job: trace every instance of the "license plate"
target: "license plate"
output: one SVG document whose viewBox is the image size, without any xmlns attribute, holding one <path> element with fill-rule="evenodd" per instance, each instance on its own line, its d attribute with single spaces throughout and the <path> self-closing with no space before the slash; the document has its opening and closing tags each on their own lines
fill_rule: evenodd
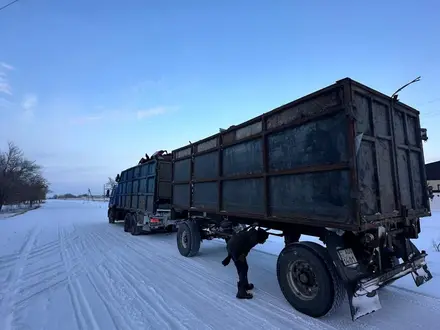
<svg viewBox="0 0 440 330">
<path fill-rule="evenodd" d="M 356 258 L 351 248 L 347 248 L 347 249 L 338 250 L 338 254 L 340 259 L 346 267 L 347 266 L 353 265 L 358 263 Z"/>
</svg>

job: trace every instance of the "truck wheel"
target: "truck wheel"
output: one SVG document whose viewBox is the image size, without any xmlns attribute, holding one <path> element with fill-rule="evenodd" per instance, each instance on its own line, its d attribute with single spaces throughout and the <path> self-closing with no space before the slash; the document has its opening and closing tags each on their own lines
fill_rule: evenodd
<svg viewBox="0 0 440 330">
<path fill-rule="evenodd" d="M 133 236 L 137 236 L 141 234 L 142 232 L 142 227 L 138 226 L 136 220 L 137 215 L 132 215 L 131 218 L 132 222 L 131 223 L 131 233 Z"/>
<path fill-rule="evenodd" d="M 177 236 L 177 243 L 179 251 L 182 256 L 189 257 L 193 257 L 199 252 L 201 240 L 200 230 L 198 225 L 193 221 L 187 221 L 181 224 L 180 224 L 178 229 Z"/>
<path fill-rule="evenodd" d="M 329 315 L 338 309 L 344 300 L 345 296 L 344 286 L 326 249 L 318 244 L 311 242 L 291 243 L 283 249 L 280 254 L 277 261 L 277 277 L 282 292 L 287 301 L 297 310 L 312 317 L 321 317 L 325 315 Z"/>
<path fill-rule="evenodd" d="M 131 214 L 127 213 L 124 218 L 124 230 L 125 232 L 129 232 L 131 228 L 132 222 L 132 218 Z"/>
<path fill-rule="evenodd" d="M 108 220 L 110 224 L 116 223 L 115 222 L 115 211 L 113 209 L 109 209 L 108 212 Z"/>
</svg>

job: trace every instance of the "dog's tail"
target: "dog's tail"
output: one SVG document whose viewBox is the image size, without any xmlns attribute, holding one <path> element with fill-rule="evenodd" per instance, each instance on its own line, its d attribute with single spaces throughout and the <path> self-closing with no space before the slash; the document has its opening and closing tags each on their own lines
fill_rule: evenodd
<svg viewBox="0 0 440 330">
<path fill-rule="evenodd" d="M 229 253 L 228 255 L 222 262 L 223 266 L 227 266 L 230 262 L 232 257 L 231 256 Z"/>
</svg>

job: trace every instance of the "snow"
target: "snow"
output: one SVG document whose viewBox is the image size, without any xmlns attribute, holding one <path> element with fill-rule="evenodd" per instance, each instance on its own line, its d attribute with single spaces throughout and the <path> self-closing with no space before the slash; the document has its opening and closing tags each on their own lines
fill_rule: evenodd
<svg viewBox="0 0 440 330">
<path fill-rule="evenodd" d="M 310 318 L 294 310 L 283 297 L 276 280 L 276 261 L 283 244 L 282 238 L 274 237 L 251 252 L 248 259 L 250 267 L 249 278 L 255 285 L 253 300 L 240 301 L 235 298 L 237 281 L 234 266 L 223 267 L 221 261 L 225 256 L 224 241 L 203 242 L 199 255 L 192 258 L 183 258 L 177 250 L 175 233 L 133 236 L 123 231 L 122 223 L 108 224 L 106 203 L 96 202 L 50 200 L 38 209 L 0 221 L 0 330 L 21 329 L 67 330 L 72 329 L 215 329 L 404 329 L 422 328 L 435 329 L 440 313 L 440 252 L 433 252 L 432 239 L 440 239 L 440 198 L 436 198 L 432 207 L 434 216 L 422 219 L 422 234 L 415 244 L 429 253 L 428 262 L 434 277 L 432 281 L 417 289 L 410 275 L 396 282 L 390 287 L 380 291 L 382 309 L 352 322 L 347 301 L 335 315 L 318 319 Z"/>
<path fill-rule="evenodd" d="M 0 220 L 14 216 L 18 214 L 26 212 L 40 206 L 38 204 L 34 204 L 34 206 L 30 208 L 30 205 L 23 204 L 19 204 L 17 205 L 4 205 L 1 210 L 0 213 Z"/>
</svg>

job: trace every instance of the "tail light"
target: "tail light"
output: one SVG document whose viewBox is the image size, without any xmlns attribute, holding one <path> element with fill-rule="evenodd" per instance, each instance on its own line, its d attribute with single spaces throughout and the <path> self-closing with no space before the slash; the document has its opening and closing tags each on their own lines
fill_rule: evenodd
<svg viewBox="0 0 440 330">
<path fill-rule="evenodd" d="M 150 221 L 152 223 L 160 223 L 160 220 L 157 218 L 151 218 Z"/>
</svg>

